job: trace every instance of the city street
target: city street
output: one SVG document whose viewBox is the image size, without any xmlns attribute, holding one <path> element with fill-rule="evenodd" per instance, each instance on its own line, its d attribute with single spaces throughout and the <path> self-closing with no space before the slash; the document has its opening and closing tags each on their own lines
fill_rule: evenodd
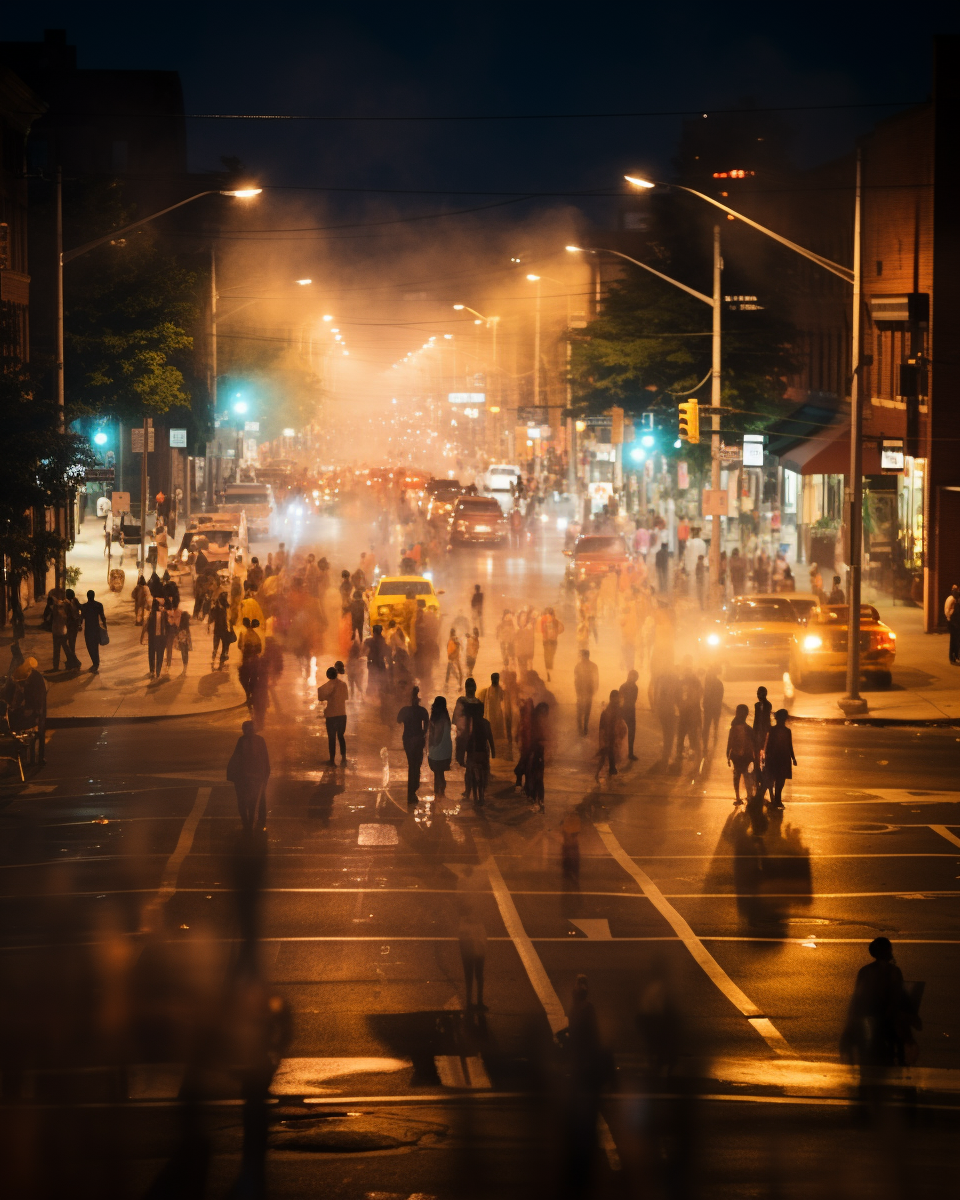
<svg viewBox="0 0 960 1200">
<path fill-rule="evenodd" d="M 954 999 L 960 970 L 960 818 L 956 768 L 960 729 L 793 723 L 797 766 L 781 814 L 758 829 L 734 806 L 722 743 L 675 775 L 659 770 L 660 731 L 646 700 L 647 669 L 641 671 L 636 762 L 595 784 L 597 702 L 587 740 L 576 737 L 572 685 L 575 644 L 558 535 L 549 532 L 531 549 L 455 550 L 433 566 L 445 624 L 466 613 L 475 582 L 486 592 L 486 628 L 475 673 L 481 687 L 501 664 L 493 628 L 502 608 L 554 604 L 566 625 L 549 689 L 556 695 L 556 749 L 547 766 L 544 814 L 513 787 L 511 749 L 499 745 L 484 809 L 461 801 L 462 772 L 454 767 L 444 799 L 424 779 L 416 806 L 407 806 L 400 727 L 372 701 L 348 703 L 348 765 L 329 769 L 314 687 L 289 656 L 264 733 L 272 760 L 265 864 L 239 855 L 237 801 L 224 773 L 245 712 L 236 708 L 139 723 L 66 724 L 50 733 L 45 771 L 2 789 L 3 903 L 4 1191 L 17 1196 L 29 1177 L 40 1195 L 143 1196 L 153 1179 L 193 1179 L 209 1146 L 210 1195 L 226 1195 L 240 1168 L 242 1047 L 255 1019 L 254 985 L 241 968 L 240 930 L 257 924 L 256 972 L 289 1011 L 289 1032 L 274 1081 L 268 1172 L 271 1195 L 514 1196 L 561 1193 L 566 1160 L 566 1073 L 554 1036 L 565 1028 L 577 974 L 585 973 L 615 1071 L 603 1086 L 593 1184 L 596 1196 L 806 1194 L 841 1177 L 852 1194 L 881 1195 L 908 1182 L 911 1195 L 942 1195 L 960 1115 L 960 1019 Z M 918 1066 L 886 1080 L 865 1110 L 838 1048 L 855 977 L 873 937 L 889 936 L 906 981 L 924 983 Z M 487 937 L 485 1011 L 466 1010 L 458 940 L 458 897 L 473 892 Z M 339 566 L 353 567 L 367 536 L 363 527 L 327 518 L 300 533 Z M 600 698 L 623 681 L 616 630 L 600 627 Z M 579 872 L 561 870 L 562 823 L 574 811 L 581 819 Z M 727 680 L 721 740 L 735 704 L 754 697 Z M 441 664 L 420 689 L 427 706 L 442 684 Z M 336 655 L 327 652 L 315 664 L 319 681 Z M 200 664 L 208 632 L 193 634 Z"/>
</svg>

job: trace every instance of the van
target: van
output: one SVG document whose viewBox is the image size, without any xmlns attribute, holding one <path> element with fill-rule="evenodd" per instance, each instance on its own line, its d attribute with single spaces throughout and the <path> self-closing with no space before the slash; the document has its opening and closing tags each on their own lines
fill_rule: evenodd
<svg viewBox="0 0 960 1200">
<path fill-rule="evenodd" d="M 273 489 L 269 483 L 260 483 L 241 482 L 226 485 L 222 501 L 217 507 L 218 514 L 240 510 L 245 513 L 249 536 L 256 538 L 269 536 L 274 507 Z"/>
</svg>

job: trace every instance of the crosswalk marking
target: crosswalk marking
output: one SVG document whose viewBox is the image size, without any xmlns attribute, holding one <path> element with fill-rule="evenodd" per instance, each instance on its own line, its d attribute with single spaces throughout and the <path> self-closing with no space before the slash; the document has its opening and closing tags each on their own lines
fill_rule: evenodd
<svg viewBox="0 0 960 1200">
<path fill-rule="evenodd" d="M 609 853 L 637 882 L 644 893 L 669 923 L 694 959 L 716 986 L 745 1017 L 772 1049 L 779 1055 L 793 1056 L 793 1051 L 785 1039 L 754 1003 L 735 983 L 706 948 L 687 922 L 667 900 L 653 881 L 626 853 L 607 824 L 599 823 L 594 826 Z"/>
<path fill-rule="evenodd" d="M 208 787 L 202 787 L 197 790 L 196 800 L 184 823 L 174 851 L 168 860 L 162 874 L 160 888 L 155 898 L 145 906 L 141 915 L 140 933 L 152 933 L 159 926 L 159 919 L 164 906 L 176 891 L 179 872 L 183 862 L 191 850 L 197 829 L 208 804 L 212 789 Z"/>
</svg>

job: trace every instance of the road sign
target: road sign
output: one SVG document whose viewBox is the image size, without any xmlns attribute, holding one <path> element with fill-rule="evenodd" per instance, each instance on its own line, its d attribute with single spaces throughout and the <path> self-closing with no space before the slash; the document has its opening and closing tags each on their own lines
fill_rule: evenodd
<svg viewBox="0 0 960 1200">
<path fill-rule="evenodd" d="M 485 404 L 485 392 L 453 392 L 448 394 L 448 402 L 452 404 L 481 406 Z"/>
<path fill-rule="evenodd" d="M 764 463 L 764 456 L 762 440 L 758 441 L 750 440 L 748 436 L 745 436 L 743 444 L 743 465 L 746 467 L 762 467 Z"/>
<path fill-rule="evenodd" d="M 549 409 L 545 407 L 518 407 L 517 412 L 517 418 L 518 424 L 536 425 L 540 426 L 549 423 Z"/>
<path fill-rule="evenodd" d="M 116 515 L 121 515 L 130 512 L 130 493 L 114 491 L 111 496 L 112 512 Z"/>
<path fill-rule="evenodd" d="M 740 446 L 727 446 L 721 443 L 720 450 L 720 459 L 721 463 L 731 464 L 742 461 L 742 451 Z"/>
<path fill-rule="evenodd" d="M 702 510 L 703 516 L 727 516 L 729 508 L 728 494 L 726 490 L 704 488 L 702 494 Z"/>
<path fill-rule="evenodd" d="M 115 468 L 93 468 L 85 470 L 85 481 L 90 482 L 113 483 L 115 478 Z"/>
<path fill-rule="evenodd" d="M 139 454 L 143 453 L 144 432 L 142 427 L 135 427 L 131 429 L 131 452 Z M 148 452 L 153 452 L 155 448 L 155 431 L 152 425 L 149 429 L 148 448 Z"/>
<path fill-rule="evenodd" d="M 248 433 L 258 433 L 260 429 L 259 421 L 246 421 L 244 425 L 244 431 Z"/>
<path fill-rule="evenodd" d="M 169 431 L 169 444 L 171 448 L 187 448 L 187 431 L 184 429 L 175 429 L 171 428 Z"/>
</svg>

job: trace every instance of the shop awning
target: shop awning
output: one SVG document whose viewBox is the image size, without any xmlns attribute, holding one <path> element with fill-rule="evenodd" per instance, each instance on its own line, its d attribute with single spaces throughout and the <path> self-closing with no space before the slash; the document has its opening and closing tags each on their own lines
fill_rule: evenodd
<svg viewBox="0 0 960 1200">
<path fill-rule="evenodd" d="M 799 472 L 805 476 L 830 474 L 845 475 L 849 472 L 850 456 L 850 426 L 848 420 L 828 437 L 811 439 L 790 454 L 789 458 L 794 459 L 800 454 L 803 459 Z M 862 456 L 862 474 L 867 475 L 881 474 L 880 455 L 876 441 L 868 441 L 863 443 Z M 785 458 L 781 458 L 781 466 L 796 470 Z"/>
<path fill-rule="evenodd" d="M 849 419 L 848 408 L 831 395 L 821 394 L 809 399 L 792 413 L 769 427 L 766 454 L 778 458 L 783 468 L 803 475 L 832 474 L 845 475 L 849 468 Z M 863 474 L 879 474 L 881 469 L 876 443 L 866 443 L 864 447 Z"/>
</svg>

